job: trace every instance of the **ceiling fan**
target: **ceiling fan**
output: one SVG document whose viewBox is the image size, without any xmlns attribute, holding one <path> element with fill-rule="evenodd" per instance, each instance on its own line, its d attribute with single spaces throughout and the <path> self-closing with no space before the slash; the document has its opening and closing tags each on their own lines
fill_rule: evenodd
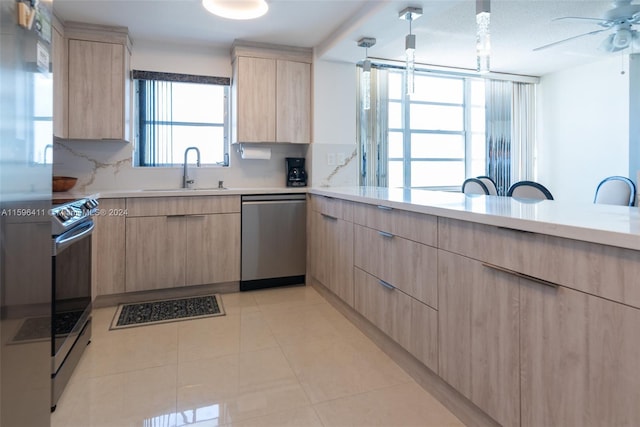
<svg viewBox="0 0 640 427">
<path fill-rule="evenodd" d="M 562 17 L 553 19 L 552 21 L 569 20 L 575 20 L 592 21 L 602 28 L 558 41 L 535 48 L 533 51 L 537 51 L 545 49 L 579 38 L 609 31 L 614 31 L 605 38 L 600 47 L 603 51 L 614 52 L 622 50 L 628 47 L 633 43 L 635 46 L 640 48 L 640 34 L 637 30 L 633 29 L 633 24 L 640 24 L 640 4 L 631 4 L 631 0 L 617 0 L 612 2 L 613 8 L 607 11 L 602 18 L 579 17 L 573 16 Z"/>
</svg>

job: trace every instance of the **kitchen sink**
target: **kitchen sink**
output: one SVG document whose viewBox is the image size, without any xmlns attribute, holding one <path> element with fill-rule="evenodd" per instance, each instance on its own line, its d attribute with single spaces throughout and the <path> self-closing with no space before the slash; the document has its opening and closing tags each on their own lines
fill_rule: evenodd
<svg viewBox="0 0 640 427">
<path fill-rule="evenodd" d="M 165 189 L 144 189 L 140 191 L 149 192 L 172 192 L 195 191 L 222 191 L 229 190 L 229 188 L 225 187 L 221 188 L 217 187 L 213 187 L 209 188 L 181 188 L 175 189 L 177 188 Z"/>
</svg>

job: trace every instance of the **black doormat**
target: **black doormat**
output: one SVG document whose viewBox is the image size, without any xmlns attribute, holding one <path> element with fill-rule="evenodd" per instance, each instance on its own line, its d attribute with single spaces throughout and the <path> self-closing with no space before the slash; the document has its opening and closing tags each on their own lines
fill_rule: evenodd
<svg viewBox="0 0 640 427">
<path fill-rule="evenodd" d="M 170 322 L 182 320 L 191 320 L 201 318 L 217 316 L 221 316 L 225 314 L 219 294 L 202 296 L 127 304 L 120 304 L 117 309 L 110 327 L 110 330 Z"/>
<path fill-rule="evenodd" d="M 46 339 L 51 339 L 51 317 L 47 316 L 43 317 L 33 317 L 25 319 L 13 338 L 11 343 L 30 341 L 36 341 Z M 55 318 L 54 331 L 55 337 L 62 337 L 68 335 L 73 329 L 85 311 L 83 310 L 58 313 Z"/>
</svg>

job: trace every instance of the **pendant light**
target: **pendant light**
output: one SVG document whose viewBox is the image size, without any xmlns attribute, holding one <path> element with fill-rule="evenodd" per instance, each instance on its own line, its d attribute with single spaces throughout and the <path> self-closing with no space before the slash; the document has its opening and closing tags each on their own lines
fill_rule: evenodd
<svg viewBox="0 0 640 427">
<path fill-rule="evenodd" d="M 374 46 L 376 42 L 376 38 L 364 37 L 358 41 L 358 47 L 365 47 L 365 59 L 362 63 L 361 88 L 362 108 L 364 110 L 370 110 L 371 94 L 371 62 L 368 58 L 368 48 Z"/>
<path fill-rule="evenodd" d="M 412 34 L 412 22 L 422 16 L 422 8 L 412 7 L 408 7 L 399 12 L 399 19 L 405 20 L 409 21 L 409 33 L 405 39 L 406 72 L 405 87 L 407 95 L 413 95 L 415 91 L 415 60 L 416 36 Z"/>
<path fill-rule="evenodd" d="M 267 13 L 269 7 L 266 0 L 202 0 L 202 3 L 206 10 L 213 14 L 224 18 L 238 20 L 245 20 L 254 19 L 262 16 Z"/>
<path fill-rule="evenodd" d="M 476 0 L 476 42 L 477 64 L 477 71 L 482 74 L 488 73 L 490 70 L 490 33 L 489 29 L 490 25 L 490 0 Z"/>
</svg>

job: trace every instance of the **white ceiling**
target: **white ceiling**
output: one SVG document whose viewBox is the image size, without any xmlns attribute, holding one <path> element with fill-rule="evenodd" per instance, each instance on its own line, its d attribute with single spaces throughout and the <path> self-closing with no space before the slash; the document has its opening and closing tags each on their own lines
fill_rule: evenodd
<svg viewBox="0 0 640 427">
<path fill-rule="evenodd" d="M 205 12 L 199 0 L 82 0 L 54 0 L 54 11 L 60 19 L 100 24 L 127 26 L 135 45 L 136 40 L 153 40 L 164 43 L 227 47 L 236 39 L 316 48 L 322 58 L 356 63 L 364 57 L 364 49 L 357 47 L 356 41 L 364 36 L 377 38 L 377 44 L 369 50 L 369 56 L 398 60 L 403 60 L 404 38 L 409 28 L 408 22 L 398 19 L 398 12 L 408 6 L 421 6 L 425 14 L 413 23 L 413 31 L 417 36 L 416 56 L 420 63 L 475 69 L 475 0 L 388 1 L 356 0 L 268 0 L 271 9 L 264 17 L 250 21 L 232 21 L 213 16 Z M 601 17 L 612 6 L 610 1 L 592 1 L 492 0 L 491 5 L 491 67 L 493 71 L 530 75 L 540 75 L 622 53 L 605 53 L 597 48 L 609 32 L 588 36 L 534 53 L 532 48 L 601 28 L 591 21 L 567 21 L 551 22 L 551 18 L 567 16 Z"/>
</svg>

